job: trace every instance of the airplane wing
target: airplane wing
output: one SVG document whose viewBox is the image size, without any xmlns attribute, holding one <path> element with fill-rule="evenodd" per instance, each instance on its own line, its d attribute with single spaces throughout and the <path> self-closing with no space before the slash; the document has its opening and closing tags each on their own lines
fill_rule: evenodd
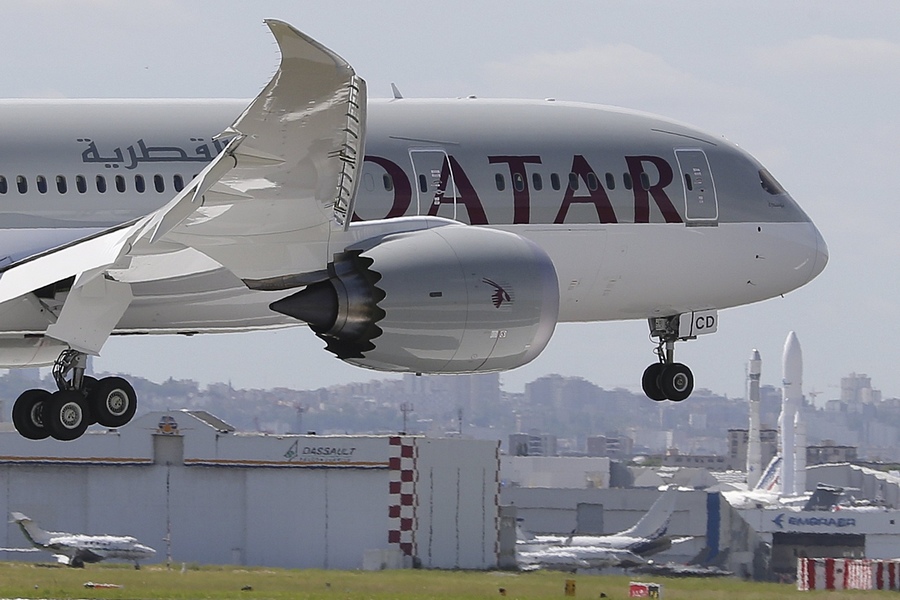
<svg viewBox="0 0 900 600">
<path fill-rule="evenodd" d="M 9 265 L 0 270 L 0 305 L 49 289 L 69 291 L 62 308 L 44 305 L 51 314 L 47 335 L 88 354 L 97 354 L 133 299 L 131 285 L 226 269 L 250 286 L 262 289 L 285 289 L 302 284 L 304 274 L 325 268 L 330 231 L 348 226 L 364 147 L 366 94 L 364 82 L 341 57 L 281 21 L 267 20 L 281 52 L 281 64 L 270 82 L 221 137 L 229 140 L 222 152 L 164 207 L 140 219 Z"/>
</svg>

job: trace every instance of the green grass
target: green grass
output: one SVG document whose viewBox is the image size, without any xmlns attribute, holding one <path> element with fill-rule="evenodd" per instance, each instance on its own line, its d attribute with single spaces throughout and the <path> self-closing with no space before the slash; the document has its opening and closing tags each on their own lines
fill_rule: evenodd
<svg viewBox="0 0 900 600">
<path fill-rule="evenodd" d="M 0 563 L 0 598 L 204 599 L 243 599 L 403 600 L 501 598 L 500 588 L 504 588 L 508 599 L 564 599 L 565 580 L 572 579 L 576 582 L 576 598 L 596 600 L 602 592 L 610 599 L 627 599 L 629 579 L 662 583 L 664 600 L 710 600 L 715 599 L 772 600 L 793 596 L 804 599 L 870 599 L 890 595 L 896 598 L 896 592 L 851 591 L 847 592 L 799 592 L 791 585 L 751 583 L 733 579 L 672 579 L 637 576 L 571 575 L 555 572 L 520 573 L 431 571 L 413 570 L 373 572 L 270 569 L 266 568 L 208 567 L 167 570 L 162 566 L 146 566 L 138 571 L 125 564 L 91 565 L 84 569 L 43 566 L 27 563 Z M 123 585 L 121 589 L 88 589 L 83 586 L 87 581 Z M 253 589 L 241 591 L 246 585 Z"/>
</svg>

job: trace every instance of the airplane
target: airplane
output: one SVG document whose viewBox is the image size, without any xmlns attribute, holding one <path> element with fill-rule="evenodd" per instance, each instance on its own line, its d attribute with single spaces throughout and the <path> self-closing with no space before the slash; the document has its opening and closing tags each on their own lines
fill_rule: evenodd
<svg viewBox="0 0 900 600">
<path fill-rule="evenodd" d="M 513 369 L 538 357 L 560 322 L 647 319 L 656 357 L 642 375 L 643 392 L 655 401 L 687 399 L 695 386 L 691 369 L 675 360 L 675 343 L 717 331 L 719 310 L 780 296 L 808 283 L 824 269 L 829 253 L 820 232 L 796 202 L 755 158 L 729 141 L 666 118 L 619 108 L 558 100 L 432 99 L 368 99 L 364 80 L 337 54 L 284 22 L 266 20 L 281 52 L 281 66 L 254 100 L 5 100 L 0 110 L 0 369 L 51 364 L 57 390 L 27 389 L 15 401 L 12 418 L 19 433 L 29 439 L 76 440 L 93 422 L 112 429 L 129 423 L 138 403 L 133 387 L 122 377 L 93 378 L 85 375 L 86 357 L 99 354 L 109 335 L 188 335 L 258 330 L 307 325 L 339 360 L 374 370 L 415 373 L 470 373 Z"/>
<path fill-rule="evenodd" d="M 673 538 L 666 533 L 677 497 L 677 490 L 670 488 L 661 495 L 635 525 L 618 533 L 606 535 L 576 535 L 562 536 L 546 535 L 528 536 L 521 533 L 516 545 L 518 562 L 523 569 L 553 568 L 558 569 L 585 568 L 599 568 L 612 566 L 631 567 L 648 563 L 645 558 L 668 549 L 672 546 Z M 691 538 L 678 538 L 682 541 Z"/>
<path fill-rule="evenodd" d="M 155 554 L 155 549 L 139 543 L 134 537 L 124 536 L 72 534 L 68 533 L 43 531 L 30 517 L 18 512 L 11 512 L 12 521 L 18 524 L 28 541 L 36 548 L 46 550 L 53 553 L 58 562 L 74 568 L 83 568 L 85 563 L 94 563 L 109 559 L 133 561 L 136 569 L 140 568 L 139 561 L 152 558 Z"/>
</svg>

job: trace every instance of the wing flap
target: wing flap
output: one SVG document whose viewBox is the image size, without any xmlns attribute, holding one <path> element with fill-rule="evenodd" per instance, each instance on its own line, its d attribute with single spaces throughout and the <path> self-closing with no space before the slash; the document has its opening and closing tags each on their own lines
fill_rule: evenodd
<svg viewBox="0 0 900 600">
<path fill-rule="evenodd" d="M 116 264 L 125 252 L 134 236 L 144 228 L 146 219 L 127 226 L 113 229 L 67 246 L 49 251 L 8 267 L 0 274 L 0 303 L 23 296 L 62 280 L 72 277 L 83 280 L 86 273 L 96 273 Z"/>
</svg>

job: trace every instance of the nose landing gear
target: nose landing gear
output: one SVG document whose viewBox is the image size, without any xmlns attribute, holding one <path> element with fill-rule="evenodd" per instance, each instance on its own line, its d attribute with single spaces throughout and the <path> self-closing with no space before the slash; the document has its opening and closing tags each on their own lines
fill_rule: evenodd
<svg viewBox="0 0 900 600">
<path fill-rule="evenodd" d="M 53 367 L 53 375 L 59 389 L 52 393 L 46 390 L 34 389 L 23 392 L 16 401 L 13 408 L 13 421 L 18 432 L 27 439 L 38 440 L 50 437 L 64 441 L 77 439 L 95 422 L 107 427 L 119 427 L 128 423 L 134 415 L 137 407 L 137 398 L 133 387 L 124 379 L 117 377 L 109 377 L 98 380 L 84 375 L 87 359 L 86 354 L 70 349 L 62 352 Z"/>
<path fill-rule="evenodd" d="M 694 379 L 692 371 L 686 365 L 674 361 L 674 342 L 679 339 L 690 339 L 695 336 L 683 337 L 679 336 L 679 327 L 680 315 L 676 316 L 650 319 L 650 336 L 660 338 L 655 351 L 660 361 L 645 368 L 642 378 L 642 387 L 645 394 L 651 399 L 656 401 L 669 400 L 679 402 L 690 396 L 694 386 Z"/>
</svg>

